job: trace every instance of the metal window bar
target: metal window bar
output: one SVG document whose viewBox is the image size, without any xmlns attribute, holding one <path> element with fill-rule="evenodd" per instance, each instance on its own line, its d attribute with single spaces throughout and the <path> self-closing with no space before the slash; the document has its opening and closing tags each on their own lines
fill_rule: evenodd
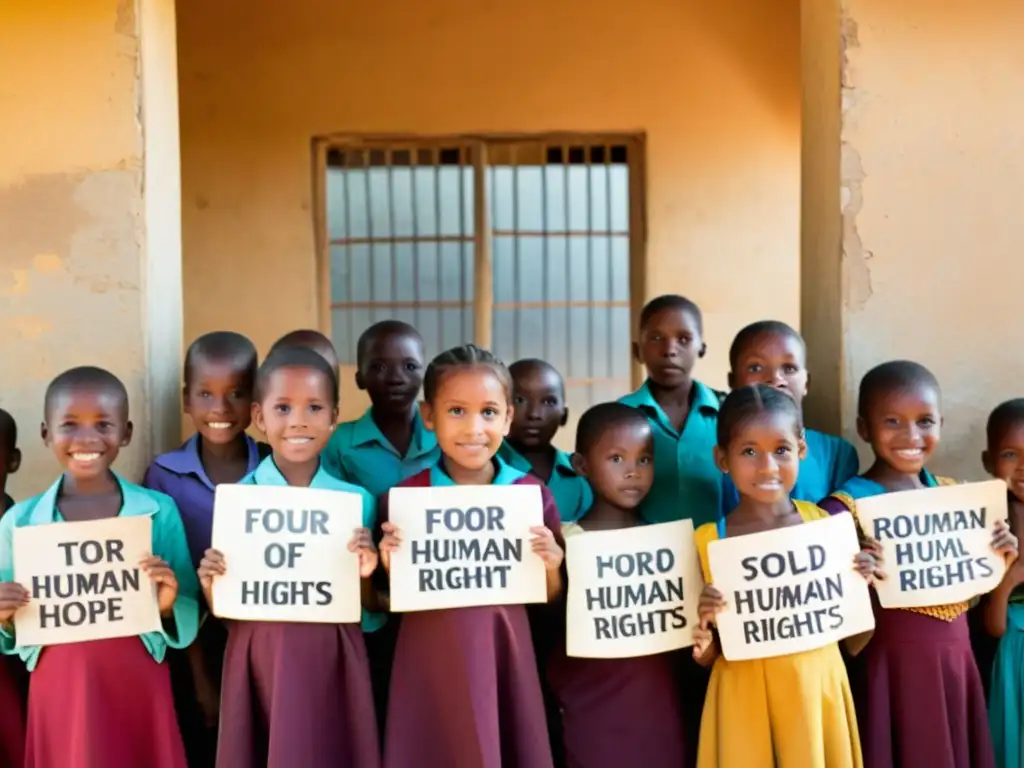
<svg viewBox="0 0 1024 768">
<path fill-rule="evenodd" d="M 554 136 L 549 138 L 495 137 L 456 139 L 325 139 L 330 148 L 321 153 L 328 171 L 344 173 L 341 185 L 326 185 L 328 218 L 332 212 L 331 189 L 340 188 L 344 199 L 336 220 L 325 222 L 326 273 L 345 276 L 341 290 L 330 289 L 330 317 L 344 325 L 351 349 L 338 347 L 344 362 L 353 364 L 360 319 L 372 322 L 395 315 L 407 319 L 428 335 L 428 354 L 472 338 L 510 361 L 527 355 L 545 358 L 563 373 L 567 386 L 589 402 L 614 397 L 631 387 L 630 328 L 640 300 L 637 258 L 643 251 L 638 156 L 640 143 L 633 137 Z M 409 168 L 409 197 L 396 191 L 395 168 Z M 356 193 L 362 189 L 363 231 L 353 232 Z M 369 279 L 360 284 L 356 252 L 365 252 Z M 383 172 L 383 200 L 375 200 L 371 174 Z M 467 222 L 467 183 L 472 183 L 472 222 Z M 411 269 L 399 269 L 399 252 L 410 255 Z M 456 188 L 442 182 L 445 170 L 453 168 Z M 469 280 L 466 261 L 471 243 L 473 280 Z M 432 226 L 421 218 L 427 209 L 433 214 Z M 453 313 L 457 316 L 456 329 L 444 321 Z M 473 312 L 473 329 L 466 329 L 467 312 Z M 433 194 L 423 194 L 423 180 L 428 180 Z M 378 283 L 377 275 L 389 277 L 386 288 Z M 612 209 L 625 199 L 628 210 Z M 509 184 L 498 184 L 498 169 Z"/>
</svg>

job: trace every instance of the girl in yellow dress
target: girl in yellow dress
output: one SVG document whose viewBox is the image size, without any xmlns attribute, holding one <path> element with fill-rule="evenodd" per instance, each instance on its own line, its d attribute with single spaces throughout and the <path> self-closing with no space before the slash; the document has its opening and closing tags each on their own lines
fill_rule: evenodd
<svg viewBox="0 0 1024 768">
<path fill-rule="evenodd" d="M 806 451 L 799 408 L 785 393 L 762 384 L 733 391 L 720 408 L 715 456 L 720 469 L 731 476 L 741 499 L 728 518 L 699 527 L 695 536 L 707 586 L 700 601 L 700 627 L 695 633 L 694 656 L 700 664 L 713 666 L 701 723 L 698 768 L 861 768 L 863 763 L 852 696 L 839 646 L 835 643 L 815 650 L 771 658 L 730 662 L 722 656 L 713 629 L 714 617 L 725 606 L 723 596 L 714 586 L 707 559 L 708 543 L 719 538 L 756 533 L 827 518 L 828 514 L 811 502 L 791 501 L 789 495 L 796 482 L 799 464 Z M 878 546 L 871 542 L 855 559 L 855 568 L 870 582 L 878 566 Z M 850 652 L 857 653 L 871 636 L 869 632 L 846 640 Z"/>
</svg>

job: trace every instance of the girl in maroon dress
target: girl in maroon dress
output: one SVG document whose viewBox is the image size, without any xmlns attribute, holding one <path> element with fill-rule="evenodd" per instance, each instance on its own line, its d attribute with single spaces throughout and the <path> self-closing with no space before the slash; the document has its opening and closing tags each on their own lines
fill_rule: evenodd
<svg viewBox="0 0 1024 768">
<path fill-rule="evenodd" d="M 993 768 L 994 759 L 983 688 L 972 650 L 967 621 L 968 603 L 905 609 L 883 609 L 874 598 L 876 626 L 872 639 L 850 666 L 850 680 L 855 700 L 865 765 L 874 768 Z M 862 476 L 854 477 L 819 505 L 832 514 L 849 510 L 856 517 L 858 499 L 880 494 L 954 483 L 931 474 L 924 466 L 938 445 L 942 423 L 939 386 L 934 376 L 922 366 L 909 361 L 892 361 L 868 371 L 860 385 L 857 426 L 860 437 L 870 444 L 876 460 Z M 1003 520 L 996 525 L 992 547 L 1008 556 L 1016 556 L 1017 542 Z"/>
<path fill-rule="evenodd" d="M 664 653 L 630 658 L 600 659 L 567 657 L 565 649 L 563 612 L 561 637 L 548 666 L 547 678 L 561 709 L 564 752 L 567 768 L 599 768 L 634 765 L 646 768 L 682 768 L 686 762 L 683 712 L 675 684 L 671 654 Z M 650 423 L 641 411 L 620 403 L 605 403 L 589 409 L 578 422 L 573 466 L 593 486 L 594 502 L 577 523 L 563 524 L 564 536 L 586 535 L 586 531 L 625 529 L 642 524 L 636 510 L 653 483 L 653 439 Z"/>
<path fill-rule="evenodd" d="M 392 673 L 385 738 L 384 765 L 388 768 L 552 768 L 543 699 L 525 606 L 491 606 L 405 613 L 399 628 Z M 398 487 L 427 487 L 435 485 L 535 484 L 541 487 L 544 525 L 533 528 L 532 548 L 546 564 L 548 601 L 561 594 L 563 557 L 558 511 L 550 493 L 540 481 L 502 463 L 496 455 L 511 425 L 511 380 L 506 367 L 487 352 L 469 344 L 438 355 L 425 372 L 422 412 L 425 425 L 434 430 L 443 455 L 439 464 L 400 483 Z M 390 554 L 401 545 L 401 532 L 387 520 L 385 505 L 381 508 L 381 558 L 385 569 L 390 569 Z"/>
<path fill-rule="evenodd" d="M 219 768 L 377 768 L 381 760 L 368 661 L 360 624 L 342 624 L 225 620 L 228 633 L 221 686 L 220 726 L 216 763 Z M 355 493 L 363 497 L 363 527 L 356 530 L 348 548 L 358 554 L 366 601 L 371 602 L 370 578 L 378 563 L 370 532 L 374 524 L 375 503 L 368 491 L 330 476 L 321 465 L 320 456 L 337 420 L 338 389 L 335 371 L 325 359 L 307 348 L 282 348 L 270 354 L 257 373 L 253 421 L 266 436 L 273 452 L 242 483 L 266 486 L 298 486 Z M 212 581 L 232 566 L 217 549 L 207 549 L 199 569 L 200 582 L 213 613 Z"/>
<path fill-rule="evenodd" d="M 132 435 L 127 393 L 122 382 L 105 370 L 86 366 L 62 373 L 49 385 L 44 398 L 43 439 L 63 467 L 63 473 L 48 490 L 11 508 L 0 520 L 0 650 L 17 654 L 30 672 L 24 760 L 25 768 L 186 768 L 185 753 L 175 715 L 168 665 L 164 663 L 168 648 L 184 648 L 194 640 L 198 625 L 198 585 L 190 562 L 184 530 L 177 507 L 169 497 L 124 481 L 109 468 Z M 20 645 L 12 619 L 16 610 L 32 598 L 24 586 L 14 581 L 12 544 L 15 527 L 148 515 L 152 521 L 152 553 L 139 564 L 154 584 L 162 623 L 159 631 L 133 636 L 40 646 Z"/>
</svg>

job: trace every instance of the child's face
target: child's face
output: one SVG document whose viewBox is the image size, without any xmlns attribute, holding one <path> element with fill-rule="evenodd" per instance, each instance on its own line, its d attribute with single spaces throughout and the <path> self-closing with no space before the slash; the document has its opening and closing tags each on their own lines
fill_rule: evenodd
<svg viewBox="0 0 1024 768">
<path fill-rule="evenodd" d="M 741 424 L 732 437 L 726 449 L 716 446 L 714 450 L 716 461 L 722 471 L 729 474 L 739 494 L 765 504 L 771 504 L 789 496 L 797 480 L 800 461 L 806 453 L 806 446 L 800 435 L 793 416 L 788 414 L 766 412 Z"/>
<path fill-rule="evenodd" d="M 876 457 L 900 474 L 917 475 L 922 471 L 938 444 L 942 422 L 939 393 L 931 386 L 919 385 L 906 390 L 893 391 L 875 396 L 873 402 L 869 402 L 865 417 L 858 417 L 857 426 L 860 437 L 870 444 Z"/>
<path fill-rule="evenodd" d="M 227 444 L 234 440 L 250 426 L 253 395 L 253 384 L 249 370 L 229 360 L 209 360 L 198 358 L 189 374 L 189 382 L 184 391 L 184 411 L 190 416 L 197 431 L 203 439 L 212 444 Z"/>
<path fill-rule="evenodd" d="M 319 455 L 328 442 L 337 418 L 337 410 L 334 404 L 329 380 L 323 372 L 312 368 L 286 367 L 274 371 L 269 378 L 263 400 L 253 404 L 252 417 L 258 429 L 265 434 L 276 459 L 294 465 L 299 465 L 318 460 Z"/>
<path fill-rule="evenodd" d="M 454 369 L 442 377 L 432 403 L 423 403 L 422 411 L 426 428 L 434 430 L 442 453 L 459 466 L 470 471 L 479 471 L 485 468 L 497 452 L 510 427 L 513 415 L 504 386 L 495 373 L 485 366 Z"/>
<path fill-rule="evenodd" d="M 1020 501 L 1024 501 L 1024 423 L 1005 425 L 995 442 L 989 444 L 988 449 L 982 457 L 986 470 L 995 477 L 1005 481 L 1011 493 Z"/>
<path fill-rule="evenodd" d="M 621 509 L 635 509 L 650 491 L 654 477 L 653 450 L 653 435 L 649 424 L 637 422 L 610 426 L 601 431 L 599 439 L 583 453 L 574 455 L 574 465 L 579 472 L 588 479 L 596 496 Z"/>
<path fill-rule="evenodd" d="M 729 373 L 730 387 L 736 389 L 756 384 L 763 384 L 777 388 L 789 395 L 800 405 L 807 393 L 809 376 L 807 370 L 803 345 L 790 334 L 765 333 L 754 337 L 740 353 L 736 362 L 736 370 Z"/>
<path fill-rule="evenodd" d="M 386 411 L 407 413 L 410 406 L 416 401 L 423 383 L 424 367 L 424 353 L 422 341 L 414 336 L 398 334 L 384 334 L 371 339 L 356 376 L 357 386 L 367 392 L 375 408 Z"/>
<path fill-rule="evenodd" d="M 565 424 L 568 415 L 564 401 L 562 380 L 558 373 L 546 367 L 531 366 L 517 369 L 513 382 L 513 397 L 514 415 L 509 435 L 510 441 L 521 448 L 534 449 L 549 446 L 558 429 Z"/>
<path fill-rule="evenodd" d="M 127 418 L 127 404 L 120 393 L 97 388 L 80 387 L 57 392 L 51 402 L 46 422 L 42 426 L 43 441 L 52 451 L 67 473 L 79 481 L 97 479 L 105 475 L 118 456 L 120 449 L 128 445 L 132 434 L 132 424 Z"/>
<path fill-rule="evenodd" d="M 677 308 L 668 308 L 652 316 L 641 330 L 639 342 L 634 347 L 635 356 L 645 367 L 651 380 L 660 386 L 667 388 L 679 386 L 689 381 L 696 360 L 704 355 L 705 349 L 696 319 L 690 312 Z"/>
</svg>

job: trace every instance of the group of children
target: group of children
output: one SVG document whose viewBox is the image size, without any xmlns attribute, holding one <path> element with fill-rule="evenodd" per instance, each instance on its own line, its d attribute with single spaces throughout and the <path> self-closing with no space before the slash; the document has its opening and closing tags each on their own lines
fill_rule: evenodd
<svg viewBox="0 0 1024 768">
<path fill-rule="evenodd" d="M 579 418 L 573 454 L 555 449 L 551 440 L 568 419 L 562 378 L 540 359 L 506 365 L 473 344 L 453 348 L 426 362 L 423 339 L 413 327 L 397 321 L 378 322 L 359 337 L 356 382 L 373 404 L 359 420 L 338 424 L 338 360 L 328 338 L 303 330 L 280 338 L 259 366 L 255 346 L 236 332 L 209 333 L 192 343 L 185 358 L 183 400 L 196 432 L 180 449 L 158 456 L 137 486 L 110 469 L 133 434 L 125 388 L 113 374 L 90 366 L 64 372 L 45 391 L 42 434 L 63 470 L 49 490 L 10 508 L 0 520 L 0 650 L 12 655 L 0 668 L 0 766 L 43 768 L 299 767 L 506 768 L 655 766 L 830 768 L 850 766 L 959 768 L 1024 766 L 1021 732 L 1024 702 L 1024 567 L 1015 558 L 1024 515 L 1024 399 L 1002 404 L 991 413 L 984 467 L 1009 485 L 1010 524 L 998 524 L 991 545 L 1012 563 L 999 587 L 978 602 L 909 610 L 876 609 L 876 630 L 815 651 L 734 663 L 721 656 L 714 623 L 723 601 L 706 562 L 709 541 L 805 523 L 849 511 L 865 496 L 947 483 L 925 468 L 940 439 L 942 419 L 939 384 L 923 366 L 902 360 L 877 366 L 861 382 L 856 430 L 875 455 L 864 474 L 848 441 L 803 428 L 801 406 L 809 384 L 803 339 L 783 322 L 760 322 L 742 330 L 731 347 L 728 397 L 695 380 L 694 367 L 705 351 L 700 310 L 683 296 L 661 296 L 644 307 L 633 352 L 649 376 L 641 388 L 616 402 L 595 405 Z M 360 626 L 216 620 L 211 585 L 232 563 L 210 545 L 214 492 L 218 483 L 240 483 L 353 491 L 363 499 L 363 522 L 348 545 L 359 557 L 364 610 Z M 543 525 L 532 529 L 531 545 L 547 571 L 547 605 L 465 608 L 398 614 L 388 612 L 388 572 L 403 533 L 388 517 L 388 490 L 454 484 L 538 485 L 543 499 Z M 565 653 L 565 537 L 692 517 L 706 581 L 692 650 L 613 661 L 572 658 Z M 41 647 L 18 646 L 12 616 L 33 598 L 13 577 L 12 530 L 18 526 L 119 516 L 153 516 L 153 552 L 141 565 L 157 587 L 162 630 L 140 637 Z M 967 629 L 971 609 L 998 643 L 988 705 Z M 0 410 L 0 488 L 20 462 L 13 420 Z M 854 567 L 869 582 L 886 577 L 879 546 L 864 534 Z M 246 433 L 252 425 L 267 441 L 258 443 Z"/>
</svg>

